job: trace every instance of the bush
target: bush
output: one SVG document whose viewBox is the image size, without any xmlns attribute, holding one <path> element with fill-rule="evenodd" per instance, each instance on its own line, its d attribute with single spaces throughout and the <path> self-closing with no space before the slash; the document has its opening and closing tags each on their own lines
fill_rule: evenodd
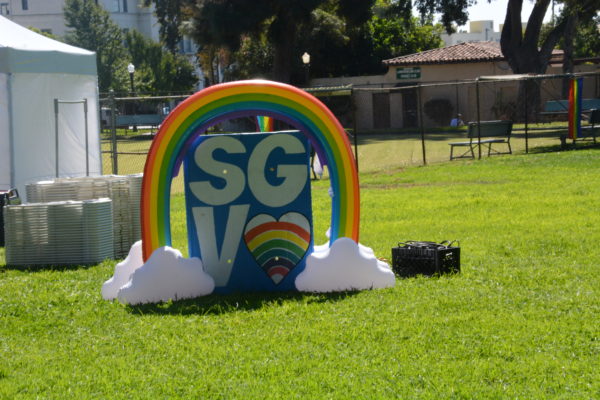
<svg viewBox="0 0 600 400">
<path fill-rule="evenodd" d="M 424 111 L 427 117 L 436 122 L 438 125 L 443 126 L 449 125 L 452 118 L 454 109 L 452 104 L 449 100 L 445 99 L 438 98 L 429 100 L 424 104 Z"/>
</svg>

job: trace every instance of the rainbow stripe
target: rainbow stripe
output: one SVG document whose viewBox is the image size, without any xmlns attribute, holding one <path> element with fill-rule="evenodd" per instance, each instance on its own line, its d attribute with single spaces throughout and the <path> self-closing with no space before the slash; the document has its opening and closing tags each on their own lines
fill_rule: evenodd
<svg viewBox="0 0 600 400">
<path fill-rule="evenodd" d="M 256 116 L 257 126 L 257 131 L 260 132 L 272 132 L 274 129 L 274 120 L 272 117 L 266 116 Z"/>
<path fill-rule="evenodd" d="M 259 214 L 248 221 L 244 231 L 244 240 L 253 258 L 274 283 L 278 284 L 287 276 L 289 272 L 299 264 L 308 250 L 311 243 L 311 225 L 304 215 L 294 212 L 290 212 L 281 216 L 279 220 L 268 214 Z"/>
<path fill-rule="evenodd" d="M 570 81 L 569 96 L 568 125 L 568 137 L 571 139 L 576 139 L 581 136 L 581 120 L 582 98 L 582 94 L 583 78 L 577 78 Z"/>
<path fill-rule="evenodd" d="M 270 116 L 288 123 L 300 130 L 308 137 L 317 151 L 327 163 L 333 192 L 330 243 L 341 237 L 348 237 L 358 243 L 359 227 L 359 193 L 358 176 L 351 147 L 344 129 L 329 109 L 313 96 L 293 86 L 275 82 L 258 80 L 225 83 L 210 87 L 191 96 L 176 107 L 163 122 L 151 146 L 146 161 L 142 186 L 141 213 L 143 257 L 146 261 L 155 249 L 171 244 L 170 221 L 170 192 L 171 180 L 178 169 L 185 150 L 198 134 L 202 133 L 209 127 L 221 121 L 239 117 L 261 115 Z"/>
</svg>

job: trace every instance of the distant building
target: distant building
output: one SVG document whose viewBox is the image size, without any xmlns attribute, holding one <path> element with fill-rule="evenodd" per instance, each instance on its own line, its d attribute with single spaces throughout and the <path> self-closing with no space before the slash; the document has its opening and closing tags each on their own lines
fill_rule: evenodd
<svg viewBox="0 0 600 400">
<path fill-rule="evenodd" d="M 384 75 L 311 79 L 312 87 L 346 87 L 351 86 L 355 89 L 354 96 L 356 127 L 359 131 L 363 131 L 418 127 L 419 117 L 418 101 L 424 104 L 430 99 L 446 99 L 452 106 L 453 113 L 462 113 L 464 121 L 477 120 L 476 93 L 474 84 L 458 84 L 484 76 L 512 75 L 512 71 L 501 51 L 499 42 L 490 41 L 486 42 L 468 42 L 384 60 L 383 64 L 388 67 L 388 72 Z M 500 105 L 515 101 L 517 95 L 518 85 L 513 82 L 508 81 L 486 85 L 480 100 L 482 119 L 498 119 L 500 115 L 495 115 Z M 548 81 L 541 94 L 541 101 L 560 99 L 561 81 Z M 548 74 L 562 73 L 563 52 L 555 49 L 547 70 Z M 600 86 L 592 78 L 584 87 L 584 97 L 590 98 L 597 97 Z M 576 59 L 575 72 L 598 71 L 598 64 L 579 64 Z M 423 115 L 424 127 L 436 127 L 436 122 Z M 453 83 L 456 85 L 427 86 L 428 84 Z M 419 92 L 418 85 L 424 85 Z"/>
<path fill-rule="evenodd" d="M 451 46 L 456 44 L 474 42 L 500 42 L 501 30 L 497 31 L 494 31 L 493 22 L 492 20 L 488 20 L 484 21 L 470 21 L 469 26 L 469 32 L 463 31 L 459 31 L 450 35 L 445 33 L 440 35 L 446 46 Z"/>
<path fill-rule="evenodd" d="M 0 0 L 0 14 L 16 23 L 26 27 L 33 27 L 60 37 L 64 36 L 67 31 L 63 10 L 66 0 Z M 145 36 L 156 41 L 159 39 L 159 26 L 151 8 L 142 6 L 140 0 L 95 0 L 96 4 L 103 6 L 110 14 L 112 19 L 125 31 L 136 29 Z"/>
<path fill-rule="evenodd" d="M 463 43 L 484 42 L 495 42 L 499 43 L 501 39 L 501 33 L 503 28 L 503 24 L 499 24 L 498 31 L 494 31 L 494 22 L 491 20 L 484 20 L 480 21 L 469 21 L 469 32 L 462 30 L 452 34 L 442 33 L 441 38 L 447 46 Z M 526 23 L 522 23 L 522 29 L 526 29 Z"/>
</svg>

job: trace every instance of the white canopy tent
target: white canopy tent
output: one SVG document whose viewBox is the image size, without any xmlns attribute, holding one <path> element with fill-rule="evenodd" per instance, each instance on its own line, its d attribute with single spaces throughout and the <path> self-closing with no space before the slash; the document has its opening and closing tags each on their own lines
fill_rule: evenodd
<svg viewBox="0 0 600 400">
<path fill-rule="evenodd" d="M 0 16 L 0 190 L 16 187 L 23 197 L 26 183 L 58 177 L 70 177 L 101 174 L 101 158 L 99 132 L 97 71 L 95 53 L 65 44 L 35 33 Z M 87 114 L 84 109 L 84 100 L 87 104 Z"/>
</svg>

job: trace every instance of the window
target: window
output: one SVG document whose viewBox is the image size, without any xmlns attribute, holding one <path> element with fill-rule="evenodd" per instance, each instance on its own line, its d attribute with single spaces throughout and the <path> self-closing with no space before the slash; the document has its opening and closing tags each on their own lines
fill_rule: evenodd
<svg viewBox="0 0 600 400">
<path fill-rule="evenodd" d="M 9 9 L 9 4 L 7 3 L 0 3 L 0 15 L 8 15 L 10 14 Z"/>
<path fill-rule="evenodd" d="M 128 0 L 123 0 L 123 12 L 126 13 L 128 12 Z"/>
<path fill-rule="evenodd" d="M 112 12 L 120 12 L 120 7 L 121 1 L 119 0 L 112 0 L 110 4 L 110 9 L 107 11 Z"/>
<path fill-rule="evenodd" d="M 22 0 L 22 9 L 24 10 L 28 10 L 28 0 Z"/>
</svg>

